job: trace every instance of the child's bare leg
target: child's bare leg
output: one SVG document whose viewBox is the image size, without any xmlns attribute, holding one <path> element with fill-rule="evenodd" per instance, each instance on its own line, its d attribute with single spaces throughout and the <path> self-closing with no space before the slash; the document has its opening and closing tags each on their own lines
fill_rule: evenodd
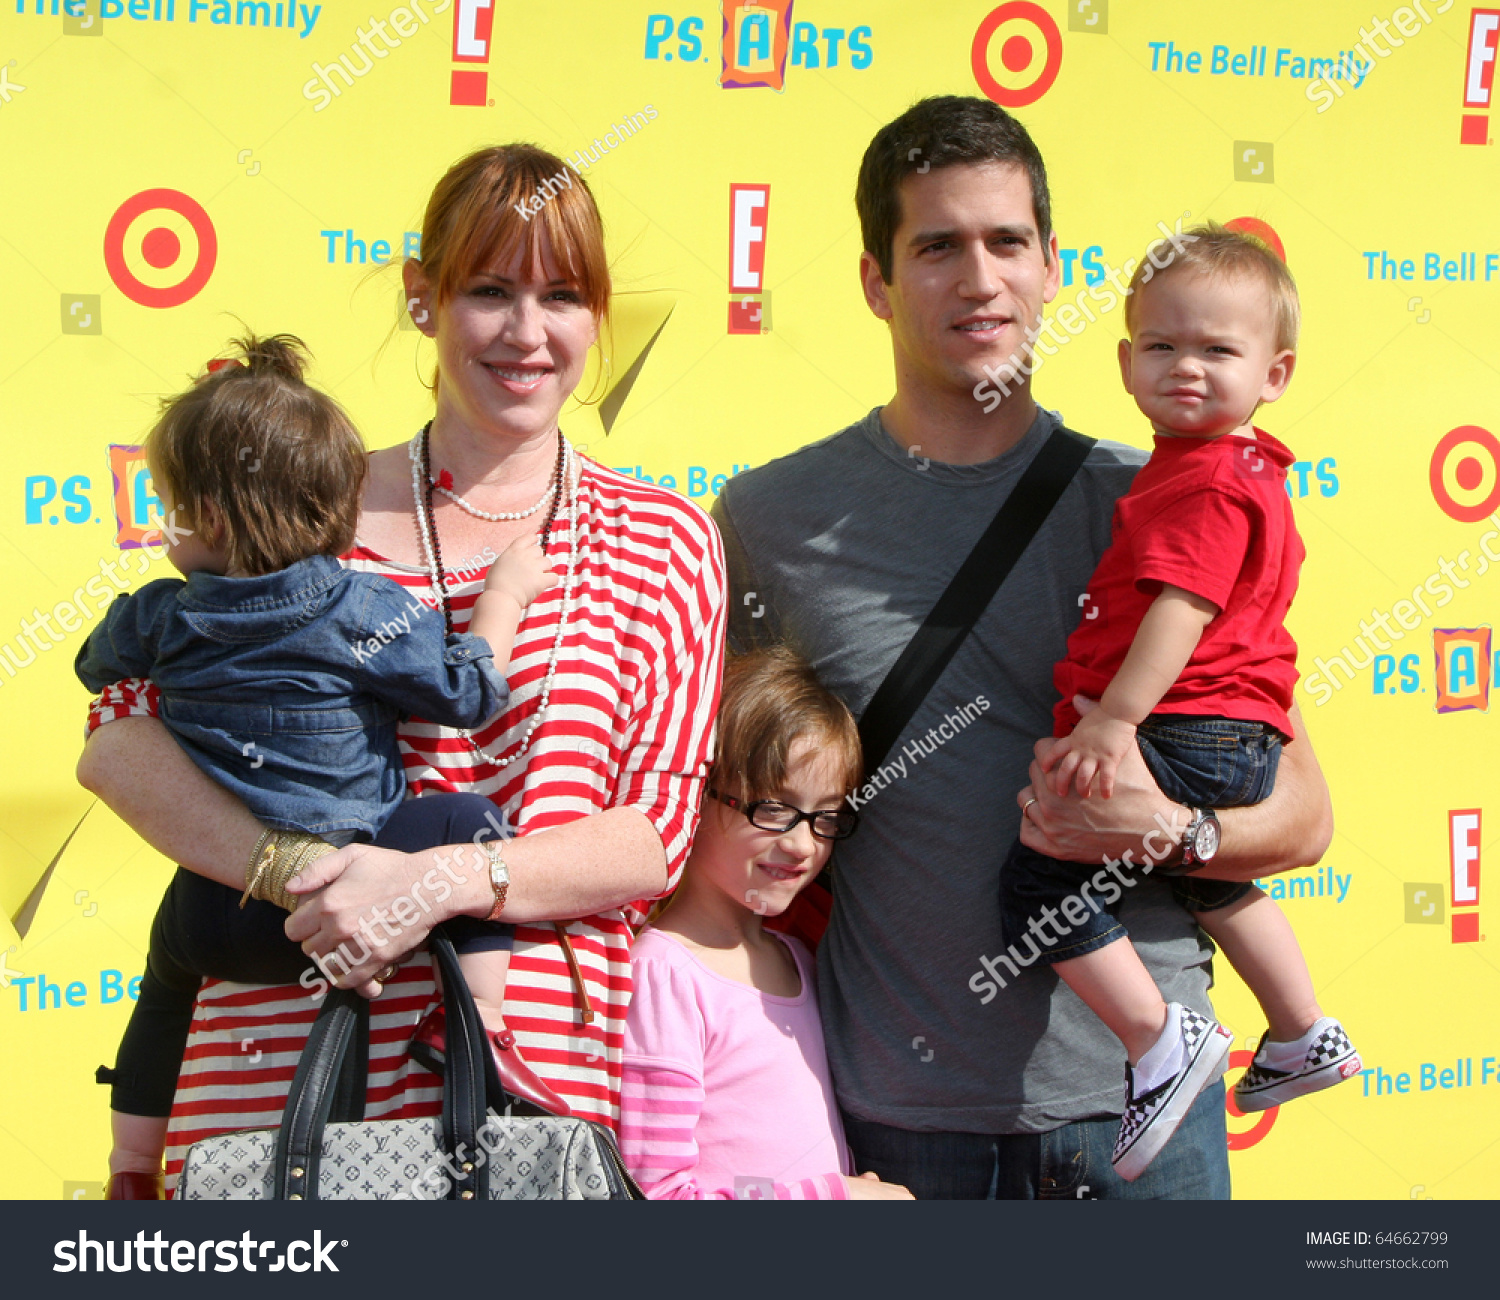
<svg viewBox="0 0 1500 1300">
<path fill-rule="evenodd" d="M 485 1028 L 492 1032 L 504 1030 L 503 1007 L 510 955 L 509 949 L 496 948 L 459 954 L 458 960 Z"/>
<path fill-rule="evenodd" d="M 1284 912 L 1259 888 L 1225 908 L 1194 914 L 1201 927 L 1209 934 L 1256 997 L 1268 1020 L 1270 1041 L 1284 1043 L 1298 1041 L 1323 1016 L 1303 953 Z"/>
<path fill-rule="evenodd" d="M 1128 939 L 1122 939 L 1083 955 L 1056 962 L 1053 969 L 1120 1040 L 1133 1067 L 1160 1038 L 1167 1020 L 1167 1007 L 1157 987 Z"/>
<path fill-rule="evenodd" d="M 1125 1110 L 1111 1160 L 1116 1171 L 1128 1181 L 1139 1177 L 1174 1133 L 1195 1098 L 1214 1077 L 1230 1045 L 1227 1030 L 1177 1003 L 1167 1005 L 1129 940 L 1122 938 L 1092 952 L 1053 964 L 1057 973 L 1123 1043 L 1129 1061 Z"/>
<path fill-rule="evenodd" d="M 112 1148 L 109 1158 L 109 1172 L 113 1174 L 126 1171 L 159 1174 L 163 1171 L 168 1122 L 167 1117 L 138 1116 L 111 1110 Z"/>
</svg>

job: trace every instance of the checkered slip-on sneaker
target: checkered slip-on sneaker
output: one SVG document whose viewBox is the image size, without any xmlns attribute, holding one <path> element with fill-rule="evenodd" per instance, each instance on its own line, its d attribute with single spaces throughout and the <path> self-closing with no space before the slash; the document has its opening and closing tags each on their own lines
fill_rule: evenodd
<svg viewBox="0 0 1500 1300">
<path fill-rule="evenodd" d="M 1263 1061 L 1268 1034 L 1264 1037 L 1251 1064 L 1234 1088 L 1235 1103 L 1242 1112 L 1262 1111 L 1294 1099 L 1335 1085 L 1360 1073 L 1363 1063 L 1339 1021 L 1325 1016 L 1313 1028 L 1317 1030 L 1302 1065 L 1294 1071 L 1281 1071 L 1270 1068 Z"/>
<path fill-rule="evenodd" d="M 1127 1091 L 1126 1105 L 1112 1159 L 1116 1172 L 1129 1182 L 1139 1177 L 1164 1147 L 1200 1093 L 1218 1074 L 1233 1042 L 1232 1035 L 1220 1023 L 1173 1002 L 1168 1005 L 1168 1016 L 1177 1015 L 1187 1058 L 1182 1070 L 1159 1086 L 1137 1097 L 1132 1068 L 1126 1065 Z"/>
</svg>

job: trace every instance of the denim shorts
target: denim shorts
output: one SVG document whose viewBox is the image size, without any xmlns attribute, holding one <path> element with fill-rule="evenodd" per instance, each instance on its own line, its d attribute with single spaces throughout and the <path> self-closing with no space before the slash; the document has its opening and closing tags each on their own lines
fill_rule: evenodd
<svg viewBox="0 0 1500 1300">
<path fill-rule="evenodd" d="M 1096 950 L 1125 936 L 1125 930 L 1109 909 L 1132 883 L 1129 867 L 1117 864 L 1114 870 L 1099 865 L 1059 862 L 1027 848 L 1018 840 L 1012 847 L 1000 875 L 1003 937 L 1018 965 L 1050 964 Z M 1214 718 L 1156 714 L 1144 720 L 1136 735 L 1144 761 L 1163 793 L 1180 803 L 1214 809 L 1248 806 L 1266 799 L 1273 789 L 1283 737 L 1276 729 L 1260 723 Z M 1221 909 L 1243 898 L 1255 887 L 1248 883 L 1174 876 L 1170 881 L 1176 901 L 1195 914 Z"/>
</svg>

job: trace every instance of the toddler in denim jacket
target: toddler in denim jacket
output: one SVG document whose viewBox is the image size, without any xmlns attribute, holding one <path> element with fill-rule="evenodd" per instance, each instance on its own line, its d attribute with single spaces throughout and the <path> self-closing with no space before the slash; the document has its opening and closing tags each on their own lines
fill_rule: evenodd
<svg viewBox="0 0 1500 1300">
<path fill-rule="evenodd" d="M 408 802 L 395 725 L 405 715 L 471 730 L 509 706 L 505 670 L 525 605 L 556 582 L 530 532 L 495 560 L 469 632 L 446 634 L 443 616 L 384 576 L 345 570 L 336 558 L 353 546 L 366 470 L 364 441 L 337 402 L 304 382 L 305 349 L 297 338 L 241 339 L 237 357 L 214 363 L 190 388 L 167 402 L 147 441 L 147 457 L 163 510 L 165 546 L 182 579 L 161 579 L 117 598 L 76 658 L 76 674 L 93 692 L 127 678 L 150 678 L 160 693 L 160 719 L 198 766 L 241 800 L 267 828 L 314 836 L 336 847 L 386 834 L 407 851 L 470 838 L 445 823 L 455 816 L 510 834 L 493 805 L 478 795 L 449 794 Z M 113 1083 L 114 1170 L 159 1164 L 194 997 L 203 976 L 257 983 L 297 978 L 307 959 L 280 931 L 287 912 L 258 899 L 245 906 L 228 887 L 179 868 L 153 925 L 148 968 L 114 1070 L 100 1069 L 100 1081 Z M 398 843 L 416 833 L 432 844 Z"/>
</svg>

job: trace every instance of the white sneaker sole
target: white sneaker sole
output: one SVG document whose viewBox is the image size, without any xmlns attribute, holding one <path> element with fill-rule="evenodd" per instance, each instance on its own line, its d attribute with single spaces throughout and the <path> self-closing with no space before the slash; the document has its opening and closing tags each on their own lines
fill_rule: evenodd
<svg viewBox="0 0 1500 1300">
<path fill-rule="evenodd" d="M 1242 1092 L 1238 1083 L 1234 1090 L 1235 1103 L 1244 1114 L 1259 1112 L 1336 1085 L 1358 1075 L 1362 1069 L 1361 1059 L 1356 1052 L 1336 1061 L 1332 1061 L 1311 1072 L 1299 1072 L 1287 1078 L 1251 1091 Z"/>
<path fill-rule="evenodd" d="M 1140 1130 L 1131 1146 L 1124 1151 L 1114 1163 L 1114 1169 L 1125 1181 L 1134 1181 L 1142 1174 L 1170 1139 L 1198 1096 L 1212 1079 L 1216 1078 L 1233 1044 L 1233 1037 L 1223 1025 L 1217 1025 L 1203 1040 L 1196 1054 L 1155 1116 Z"/>
</svg>

